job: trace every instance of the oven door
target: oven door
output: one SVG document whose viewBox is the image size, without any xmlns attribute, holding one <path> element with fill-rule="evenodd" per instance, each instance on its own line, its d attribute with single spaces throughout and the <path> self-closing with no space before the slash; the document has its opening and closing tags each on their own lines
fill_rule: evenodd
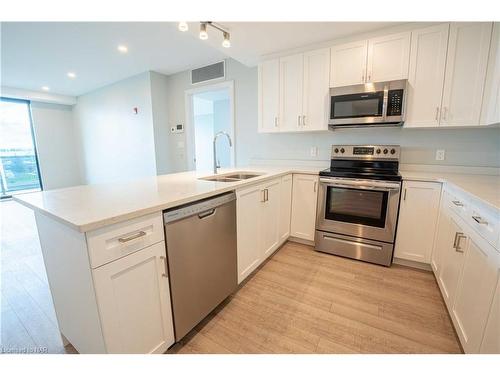
<svg viewBox="0 0 500 375">
<path fill-rule="evenodd" d="M 394 240 L 401 185 L 397 182 L 374 180 L 363 180 L 339 178 L 321 178 L 318 200 L 317 219 L 316 229 L 340 234 L 392 243 Z"/>
</svg>

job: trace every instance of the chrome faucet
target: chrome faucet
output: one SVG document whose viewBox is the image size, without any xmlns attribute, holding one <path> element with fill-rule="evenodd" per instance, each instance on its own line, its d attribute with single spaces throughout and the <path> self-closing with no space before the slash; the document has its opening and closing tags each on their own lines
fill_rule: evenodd
<svg viewBox="0 0 500 375">
<path fill-rule="evenodd" d="M 220 164 L 219 166 L 218 163 L 216 153 L 216 143 L 217 139 L 220 135 L 224 135 L 227 137 L 229 144 L 230 147 L 232 147 L 232 142 L 231 138 L 229 134 L 223 131 L 220 131 L 216 133 L 213 140 L 213 147 L 214 167 L 214 174 L 217 174 L 217 169 L 220 168 Z"/>
</svg>

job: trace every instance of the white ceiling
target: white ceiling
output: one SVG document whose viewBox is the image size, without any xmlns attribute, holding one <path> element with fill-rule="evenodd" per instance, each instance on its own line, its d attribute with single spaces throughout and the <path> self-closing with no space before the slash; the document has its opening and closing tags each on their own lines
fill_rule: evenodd
<svg viewBox="0 0 500 375">
<path fill-rule="evenodd" d="M 178 32 L 176 23 L 166 22 L 143 23 L 125 22 L 54 23 L 48 22 L 35 23 L 18 22 L 14 23 L 2 23 L 1 42 L 1 85 L 39 91 L 42 86 L 49 86 L 52 93 L 68 95 L 80 95 L 100 87 L 149 70 L 170 74 L 219 61 L 229 56 L 247 65 L 255 65 L 261 56 L 388 27 L 396 24 L 387 22 L 267 22 L 221 22 L 231 33 L 231 49 L 221 47 L 222 36 L 216 31 L 209 28 L 209 41 L 201 41 L 197 36 L 199 23 L 189 23 L 190 29 L 187 33 Z M 128 46 L 128 54 L 122 54 L 116 50 L 119 43 Z M 65 75 L 70 70 L 78 75 L 72 80 Z"/>
</svg>

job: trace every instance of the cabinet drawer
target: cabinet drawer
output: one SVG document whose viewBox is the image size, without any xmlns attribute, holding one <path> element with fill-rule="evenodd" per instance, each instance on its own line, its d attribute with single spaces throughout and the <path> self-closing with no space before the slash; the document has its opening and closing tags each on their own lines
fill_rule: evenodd
<svg viewBox="0 0 500 375">
<path fill-rule="evenodd" d="M 162 213 L 158 212 L 120 223 L 115 224 L 89 232 L 86 235 L 91 267 L 95 268 L 158 242 L 163 241 L 164 237 Z"/>
<path fill-rule="evenodd" d="M 500 222 L 499 218 L 498 213 L 490 212 L 485 211 L 487 210 L 480 210 L 473 206 L 471 206 L 467 216 L 466 216 L 465 220 L 476 232 L 493 246 L 500 250 L 500 245 L 499 241 L 500 235 Z"/>
</svg>

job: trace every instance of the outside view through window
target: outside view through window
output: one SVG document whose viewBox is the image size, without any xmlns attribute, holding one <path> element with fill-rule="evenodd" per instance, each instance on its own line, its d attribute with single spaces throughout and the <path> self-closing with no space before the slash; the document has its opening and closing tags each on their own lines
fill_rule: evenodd
<svg viewBox="0 0 500 375">
<path fill-rule="evenodd" d="M 0 99 L 0 191 L 1 197 L 6 197 L 17 193 L 36 190 L 40 190 L 40 182 L 35 154 L 33 137 L 32 135 L 29 103 L 22 101 L 15 101 Z"/>
</svg>

